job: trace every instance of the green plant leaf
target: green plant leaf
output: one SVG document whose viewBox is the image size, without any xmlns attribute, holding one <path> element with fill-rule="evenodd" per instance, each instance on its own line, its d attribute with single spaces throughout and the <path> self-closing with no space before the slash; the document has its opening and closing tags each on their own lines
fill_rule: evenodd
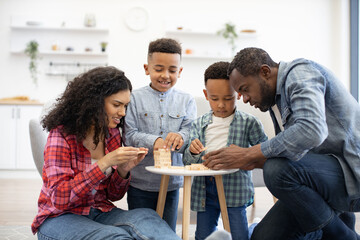
<svg viewBox="0 0 360 240">
<path fill-rule="evenodd" d="M 39 51 L 38 49 L 39 45 L 37 41 L 33 40 L 29 42 L 28 42 L 25 49 L 25 53 L 30 59 L 29 65 L 29 69 L 31 76 L 32 79 L 35 85 L 37 86 L 38 75 L 36 74 L 38 73 L 37 68 L 37 61 L 39 58 Z"/>
</svg>

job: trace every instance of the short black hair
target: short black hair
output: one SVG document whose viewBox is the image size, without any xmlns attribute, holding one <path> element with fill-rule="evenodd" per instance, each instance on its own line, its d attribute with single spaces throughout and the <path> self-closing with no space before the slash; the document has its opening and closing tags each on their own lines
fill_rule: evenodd
<svg viewBox="0 0 360 240">
<path fill-rule="evenodd" d="M 151 57 L 152 54 L 156 52 L 164 53 L 168 53 L 179 54 L 181 57 L 182 51 L 182 50 L 181 46 L 179 42 L 173 39 L 169 38 L 161 38 L 150 42 L 148 49 L 148 57 Z"/>
<path fill-rule="evenodd" d="M 206 86 L 206 84 L 208 79 L 222 79 L 229 80 L 228 69 L 230 65 L 230 63 L 228 62 L 220 61 L 215 63 L 214 63 L 208 67 L 205 71 L 204 76 L 204 80 Z"/>
<path fill-rule="evenodd" d="M 253 47 L 249 47 L 251 48 L 245 48 L 238 52 L 230 64 L 228 71 L 229 76 L 234 69 L 235 69 L 242 75 L 246 77 L 247 76 L 257 76 L 260 72 L 261 67 L 264 63 L 265 64 L 271 67 L 275 67 L 278 65 L 271 58 L 267 52 L 262 49 Z"/>
</svg>

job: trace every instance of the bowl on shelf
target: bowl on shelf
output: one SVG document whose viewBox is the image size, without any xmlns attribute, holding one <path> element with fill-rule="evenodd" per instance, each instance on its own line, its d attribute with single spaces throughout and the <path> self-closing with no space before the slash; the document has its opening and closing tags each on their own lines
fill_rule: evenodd
<svg viewBox="0 0 360 240">
<path fill-rule="evenodd" d="M 29 26 L 38 26 L 42 25 L 42 22 L 38 21 L 31 20 L 27 21 L 26 20 L 26 25 Z"/>
</svg>

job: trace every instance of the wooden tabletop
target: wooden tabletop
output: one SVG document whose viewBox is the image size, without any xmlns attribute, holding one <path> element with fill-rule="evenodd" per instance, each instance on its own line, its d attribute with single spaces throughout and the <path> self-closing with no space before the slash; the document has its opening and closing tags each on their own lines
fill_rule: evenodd
<svg viewBox="0 0 360 240">
<path fill-rule="evenodd" d="M 17 100 L 0 100 L 0 105 L 44 105 L 43 103 L 37 100 L 29 100 L 25 101 Z"/>
</svg>

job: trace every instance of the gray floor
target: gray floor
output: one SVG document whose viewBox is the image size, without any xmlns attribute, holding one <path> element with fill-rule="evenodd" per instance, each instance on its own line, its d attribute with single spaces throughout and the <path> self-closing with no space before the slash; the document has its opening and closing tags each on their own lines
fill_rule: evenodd
<svg viewBox="0 0 360 240">
<path fill-rule="evenodd" d="M 34 240 L 38 238 L 32 234 L 30 226 L 0 226 L 0 240 Z"/>
<path fill-rule="evenodd" d="M 35 234 L 35 236 L 32 234 L 30 226 L 0 226 L 0 240 L 36 240 L 37 238 Z M 194 239 L 195 225 L 193 225 L 193 224 L 189 226 L 189 232 L 191 233 L 189 237 L 190 240 Z M 181 226 L 178 225 L 177 229 L 177 233 L 181 238 Z"/>
</svg>

